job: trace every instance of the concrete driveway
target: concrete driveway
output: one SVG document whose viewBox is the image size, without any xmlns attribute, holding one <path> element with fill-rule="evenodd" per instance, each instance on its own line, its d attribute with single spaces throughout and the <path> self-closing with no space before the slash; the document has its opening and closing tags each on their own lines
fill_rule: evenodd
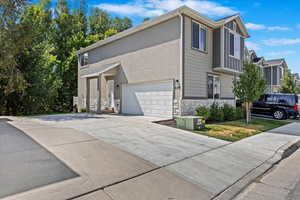
<svg viewBox="0 0 300 200">
<path fill-rule="evenodd" d="M 98 199 L 129 200 L 142 200 L 175 199 L 193 200 L 228 199 L 236 195 L 238 191 L 273 165 L 278 162 L 289 148 L 300 144 L 299 123 L 295 123 L 267 132 L 256 135 L 234 143 L 230 143 L 181 130 L 159 125 L 151 122 L 160 119 L 156 118 L 137 116 L 101 115 L 79 114 L 69 114 L 67 115 L 55 115 L 30 118 L 14 118 L 13 122 L 8 122 L 23 131 L 62 161 L 79 175 L 79 177 L 13 196 L 4 200 L 29 200 L 38 198 L 42 200 L 63 199 L 94 200 Z"/>
<path fill-rule="evenodd" d="M 158 166 L 164 166 L 202 153 L 230 143 L 224 141 L 200 135 L 195 134 L 185 131 L 153 123 L 153 121 L 157 121 L 162 120 L 162 118 L 139 116 L 104 115 L 84 114 L 73 114 L 57 115 L 34 117 L 37 122 L 57 127 L 72 128 L 89 134 L 101 140 L 114 145 L 119 148 L 131 153 L 152 163 Z"/>
</svg>

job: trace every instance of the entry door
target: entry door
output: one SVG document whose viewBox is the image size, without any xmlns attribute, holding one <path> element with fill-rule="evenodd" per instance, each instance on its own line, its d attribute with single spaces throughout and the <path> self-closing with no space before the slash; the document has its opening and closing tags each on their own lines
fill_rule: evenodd
<svg viewBox="0 0 300 200">
<path fill-rule="evenodd" d="M 99 91 L 98 93 L 99 88 L 98 83 L 99 85 L 98 78 L 91 78 L 87 81 L 89 81 L 89 111 L 92 112 L 97 112 L 98 105 L 99 99 L 98 94 L 99 96 Z"/>
<path fill-rule="evenodd" d="M 151 116 L 172 117 L 173 103 L 173 84 L 172 80 L 167 82 L 162 82 L 139 84 L 128 84 L 122 85 L 122 113 L 126 114 L 141 115 Z"/>
</svg>

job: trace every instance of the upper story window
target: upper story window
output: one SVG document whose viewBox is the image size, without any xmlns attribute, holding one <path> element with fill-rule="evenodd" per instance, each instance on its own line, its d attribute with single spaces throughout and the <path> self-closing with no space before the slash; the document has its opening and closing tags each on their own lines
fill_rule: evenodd
<svg viewBox="0 0 300 200">
<path fill-rule="evenodd" d="M 192 24 L 192 48 L 202 51 L 207 51 L 207 29 L 200 24 L 193 21 Z"/>
<path fill-rule="evenodd" d="M 230 56 L 234 57 L 235 58 L 240 59 L 241 53 L 241 36 L 239 34 L 232 32 L 228 33 L 230 34 L 230 39 L 229 37 L 230 43 Z"/>
<path fill-rule="evenodd" d="M 85 53 L 80 55 L 80 65 L 83 66 L 87 65 L 88 63 L 88 53 L 87 52 Z"/>
<path fill-rule="evenodd" d="M 279 78 L 281 81 L 284 77 L 284 71 L 282 67 L 279 67 Z"/>
</svg>

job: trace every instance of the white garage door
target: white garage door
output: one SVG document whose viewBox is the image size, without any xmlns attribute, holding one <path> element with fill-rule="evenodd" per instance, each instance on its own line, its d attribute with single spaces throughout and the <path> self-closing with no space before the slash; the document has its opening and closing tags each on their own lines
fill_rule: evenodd
<svg viewBox="0 0 300 200">
<path fill-rule="evenodd" d="M 173 97 L 173 84 L 171 80 L 167 82 L 163 82 L 142 84 L 135 84 L 131 85 L 126 84 L 122 86 L 122 113 L 127 114 L 142 115 L 151 116 L 155 116 L 172 117 Z"/>
</svg>

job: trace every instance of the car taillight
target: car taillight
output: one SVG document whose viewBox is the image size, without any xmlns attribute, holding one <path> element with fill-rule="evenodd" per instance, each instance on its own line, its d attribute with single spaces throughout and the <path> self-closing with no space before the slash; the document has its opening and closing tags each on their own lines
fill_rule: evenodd
<svg viewBox="0 0 300 200">
<path fill-rule="evenodd" d="M 299 110 L 299 108 L 298 104 L 295 104 L 294 106 L 294 110 L 297 111 Z"/>
</svg>

